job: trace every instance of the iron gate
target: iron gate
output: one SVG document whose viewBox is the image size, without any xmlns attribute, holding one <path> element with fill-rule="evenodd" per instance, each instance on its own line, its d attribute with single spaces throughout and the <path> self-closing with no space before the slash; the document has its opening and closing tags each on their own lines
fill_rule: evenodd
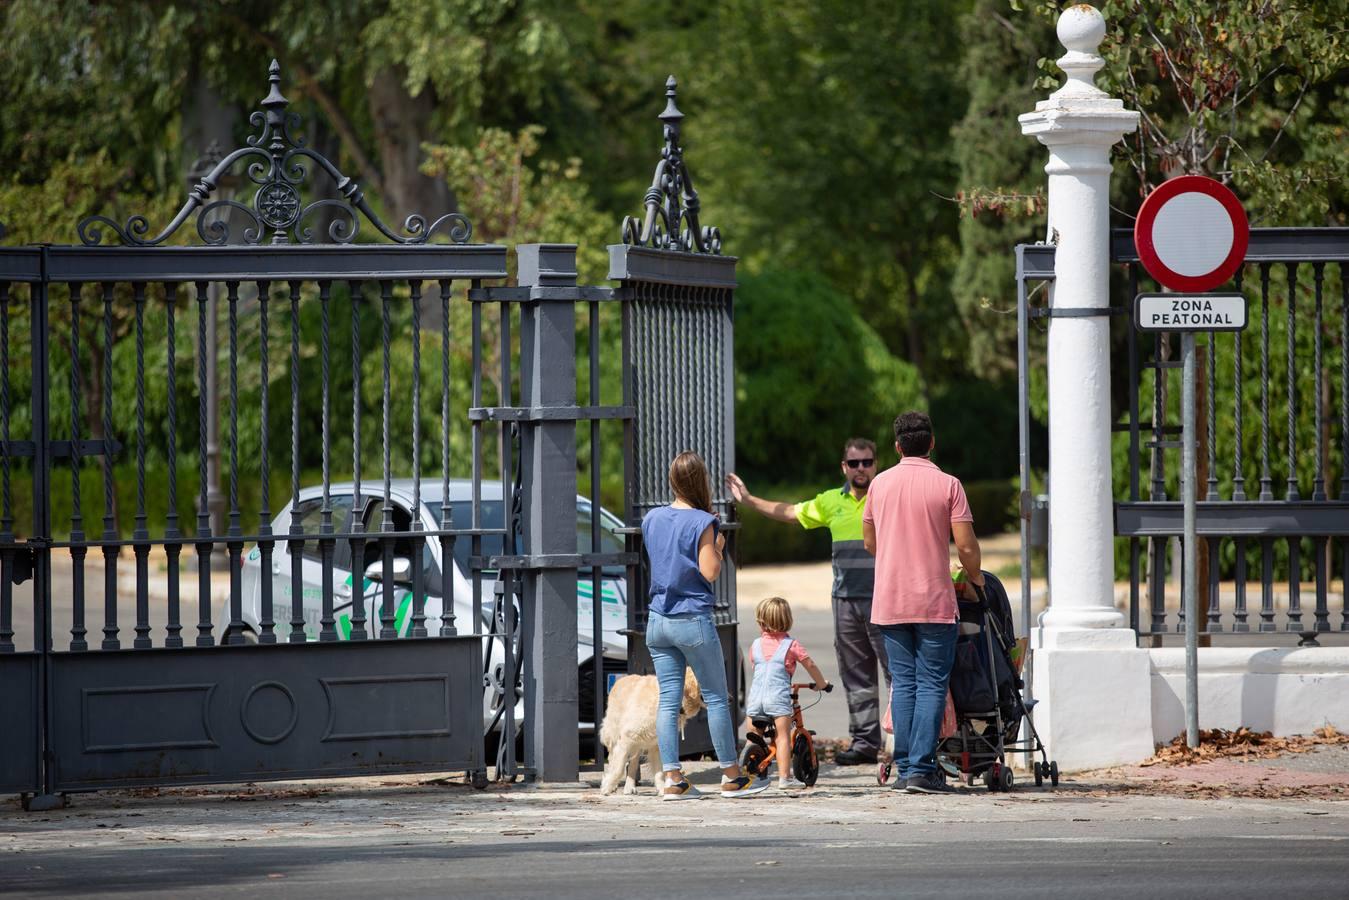
<svg viewBox="0 0 1349 900">
<path fill-rule="evenodd" d="M 484 773 L 482 571 L 471 572 L 471 607 L 456 581 L 455 542 L 505 538 L 507 528 L 483 526 L 484 483 L 478 457 L 468 486 L 450 480 L 450 300 L 460 288 L 507 276 L 504 247 L 468 244 L 472 226 L 457 213 L 430 223 L 413 215 L 399 234 L 380 221 L 355 184 L 299 137 L 272 62 L 269 94 L 251 120 L 258 133 L 206 172 L 174 219 L 152 238 L 145 218 L 84 220 L 78 230 L 86 245 L 0 249 L 0 407 L 3 424 L 0 520 L 0 676 L 6 685 L 0 790 L 34 794 L 40 807 L 62 792 L 97 788 L 399 771 L 462 770 Z M 219 294 L 228 327 L 228 526 L 212 528 L 207 493 L 208 314 Z M 422 371 L 423 313 L 440 331 L 439 469 L 424 480 Z M 271 488 L 277 413 L 289 420 L 290 496 L 275 524 Z M 191 409 L 191 386 L 179 383 L 179 354 L 196 355 L 197 442 L 177 421 Z M 212 196 L 237 163 L 255 187 L 251 205 Z M 190 500 L 177 460 L 196 449 L 196 523 L 180 516 L 180 501 Z M 30 578 L 33 616 L 15 645 L 14 586 Z M 213 555 L 223 547 L 229 584 L 222 611 L 213 607 Z M 341 199 L 305 199 L 311 169 L 329 177 Z M 301 457 L 320 442 L 321 485 L 306 490 Z M 124 489 L 133 467 L 116 464 L 122 434 L 134 443 L 134 501 Z M 191 219 L 206 247 L 164 246 Z M 12 481 L 31 480 L 31 508 L 16 518 Z M 351 482 L 333 481 L 337 444 L 351 452 Z M 134 602 L 118 603 L 121 566 L 134 570 Z M 58 479 L 69 483 L 70 509 L 55 515 L 52 488 Z M 94 480 L 101 488 L 101 521 L 91 521 L 85 489 Z M 101 639 L 89 639 L 89 600 L 102 601 Z M 351 244 L 365 221 L 391 244 Z M 362 390 L 366 358 L 379 359 L 378 390 Z M 119 503 L 135 508 L 129 537 L 119 521 Z M 255 503 L 240 497 L 249 472 L 257 473 Z M 101 556 L 102 596 L 85 572 Z M 411 392 L 411 406 L 394 407 L 394 384 Z M 98 246 L 105 230 L 116 232 L 122 246 Z M 180 320 L 195 313 L 195 348 Z M 168 468 L 162 480 L 146 460 L 157 455 Z M 453 244 L 429 244 L 429 237 L 447 229 Z M 395 453 L 411 478 L 393 480 Z M 346 403 L 351 430 L 337 424 Z M 316 230 L 337 245 L 313 244 Z M 392 374 L 410 356 L 411 373 Z M 439 520 L 423 515 L 434 500 Z"/>
<path fill-rule="evenodd" d="M 1349 278 L 1349 228 L 1255 228 L 1233 288 L 1246 293 L 1251 304 L 1248 330 L 1230 335 L 1209 333 L 1201 348 L 1203 414 L 1197 526 L 1209 563 L 1201 566 L 1201 633 L 1214 637 L 1256 632 L 1295 634 L 1303 645 L 1316 645 L 1318 634 L 1349 631 L 1349 611 L 1344 580 L 1349 568 Z M 1116 452 L 1127 457 L 1127 481 L 1116 483 L 1115 528 L 1119 553 L 1127 555 L 1130 624 L 1139 635 L 1153 638 L 1185 632 L 1178 587 L 1168 591 L 1168 582 L 1180 574 L 1166 547 L 1183 532 L 1178 482 L 1181 441 L 1178 352 L 1163 335 L 1140 336 L 1132 324 L 1133 296 L 1151 288 L 1139 264 L 1130 231 L 1113 231 L 1110 255 L 1119 268 L 1114 290 L 1129 301 L 1102 311 L 1118 321 L 1113 345 L 1122 348 L 1128 377 L 1117 397 Z M 1056 312 L 1030 302 L 1031 287 L 1054 279 L 1053 245 L 1017 246 L 1022 484 L 1023 610 L 1030 607 L 1029 345 L 1032 320 L 1083 311 Z M 1259 395 L 1255 416 L 1248 408 L 1249 392 Z M 1312 590 L 1310 610 L 1302 595 L 1307 582 Z M 1338 598 L 1332 593 L 1337 569 L 1341 586 Z M 1331 480 L 1335 465 L 1340 470 L 1338 489 Z"/>
<path fill-rule="evenodd" d="M 625 378 L 624 392 L 636 415 L 628 432 L 625 453 L 628 463 L 626 506 L 630 548 L 640 552 L 641 522 L 647 512 L 674 500 L 666 475 L 676 454 L 692 449 L 705 459 L 712 481 L 713 509 L 728 537 L 724 563 L 717 584 L 714 617 L 722 644 L 727 680 L 743 709 L 743 669 L 737 642 L 735 506 L 726 493 L 724 478 L 734 467 L 733 305 L 737 259 L 721 255 L 720 229 L 699 224 L 700 203 L 679 142 L 683 115 L 676 105 L 676 82 L 672 75 L 666 85 L 667 104 L 662 113 L 664 148 L 645 198 L 645 216 L 624 221 L 624 245 L 610 247 L 610 278 L 619 281 L 630 300 L 624 332 L 632 361 Z M 644 639 L 647 620 L 649 576 L 645 554 L 629 570 L 630 598 L 628 614 L 630 668 L 643 674 L 654 671 Z M 712 746 L 704 712 L 686 724 L 682 747 L 685 752 L 709 752 Z"/>
<path fill-rule="evenodd" d="M 246 146 L 211 161 L 176 217 L 152 238 L 146 219 L 81 221 L 82 246 L 0 248 L 0 677 L 8 689 L 0 702 L 0 790 L 27 794 L 38 809 L 70 790 L 383 772 L 465 770 L 485 780 L 484 735 L 496 735 L 498 777 L 575 778 L 578 730 L 601 723 L 608 680 L 627 670 L 645 671 L 645 589 L 637 527 L 645 510 L 669 500 L 662 473 L 677 449 L 699 449 L 717 477 L 717 508 L 732 534 L 717 605 L 730 674 L 737 678 L 733 510 L 719 483 L 733 465 L 731 309 L 735 259 L 720 256 L 720 233 L 697 225 L 698 203 L 681 156 L 674 78 L 667 83 L 664 154 L 646 198 L 646 221 L 624 223 L 624 244 L 610 248 L 613 288 L 577 286 L 574 245 L 520 245 L 517 288 L 487 285 L 508 276 L 504 247 L 468 244 L 472 226 L 463 216 L 409 217 L 400 233 L 381 222 L 355 183 L 303 142 L 272 62 L 269 89 Z M 622 422 L 627 548 L 616 549 L 601 534 L 601 423 Z M 225 306 L 229 498 L 220 523 L 212 522 L 216 304 Z M 605 403 L 601 387 L 602 307 L 621 315 L 622 401 Z M 626 566 L 629 659 L 605 653 L 603 601 Z M 589 438 L 590 496 L 577 497 L 577 432 Z M 215 195 L 242 166 L 251 202 Z M 287 502 L 273 504 L 272 466 L 289 464 Z M 189 221 L 205 246 L 165 245 Z M 588 364 L 588 405 L 578 406 L 576 373 Z M 578 586 L 591 602 L 590 628 L 578 624 Z M 333 195 L 316 198 L 310 169 L 329 178 Z M 365 222 L 389 243 L 352 243 Z M 102 606 L 101 639 L 90 640 L 90 610 Z M 121 246 L 100 246 L 104 231 L 115 232 Z M 685 749 L 701 750 L 695 725 Z"/>
</svg>

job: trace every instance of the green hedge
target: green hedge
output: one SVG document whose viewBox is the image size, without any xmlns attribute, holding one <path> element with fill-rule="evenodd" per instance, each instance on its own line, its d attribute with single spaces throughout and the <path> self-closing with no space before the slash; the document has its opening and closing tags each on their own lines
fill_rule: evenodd
<svg viewBox="0 0 1349 900">
<path fill-rule="evenodd" d="M 1017 522 L 1017 497 L 1018 491 L 1016 483 L 1008 479 L 964 482 L 964 487 L 974 520 L 975 530 L 978 535 L 1003 533 Z"/>
<path fill-rule="evenodd" d="M 128 538 L 134 533 L 137 505 L 137 480 L 135 462 L 120 462 L 113 466 L 112 482 L 116 527 L 121 537 Z M 95 460 L 86 463 L 81 472 L 80 490 L 83 527 L 86 538 L 96 538 L 102 533 L 105 502 L 101 463 Z M 54 537 L 59 540 L 69 539 L 74 502 L 69 464 L 58 462 L 53 471 L 50 500 Z M 145 474 L 147 529 L 153 538 L 163 535 L 169 506 L 167 470 L 149 468 Z M 180 533 L 192 534 L 196 530 L 197 468 L 195 459 L 184 458 L 178 468 L 177 506 Z M 33 502 L 31 472 L 11 471 L 10 482 L 15 533 L 24 536 L 31 534 Z M 256 533 L 261 497 L 261 481 L 258 476 L 241 473 L 238 483 L 238 498 L 241 511 L 241 528 L 245 534 Z M 277 473 L 274 469 L 270 481 L 270 509 L 274 515 L 290 500 L 290 472 Z M 228 517 L 230 485 L 228 469 L 222 473 L 221 491 L 224 496 Z M 321 472 L 302 472 L 301 486 L 321 483 Z"/>
<path fill-rule="evenodd" d="M 743 565 L 829 560 L 831 551 L 829 532 L 824 528 L 807 530 L 796 524 L 778 522 L 761 515 L 746 507 L 739 510 L 741 526 L 737 536 L 738 561 Z M 757 496 L 778 501 L 799 502 L 813 497 L 829 485 L 822 483 L 809 485 L 795 484 L 774 485 L 753 483 L 751 486 Z"/>
</svg>

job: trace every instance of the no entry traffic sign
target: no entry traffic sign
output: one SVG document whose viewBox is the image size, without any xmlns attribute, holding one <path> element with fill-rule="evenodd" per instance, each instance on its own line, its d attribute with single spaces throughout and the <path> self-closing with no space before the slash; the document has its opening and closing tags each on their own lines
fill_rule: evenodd
<svg viewBox="0 0 1349 900">
<path fill-rule="evenodd" d="M 1243 208 L 1234 194 L 1217 180 L 1201 176 L 1182 176 L 1164 182 L 1147 197 L 1139 211 L 1134 230 L 1135 245 L 1143 266 L 1160 284 L 1175 291 L 1192 292 L 1208 291 L 1228 281 L 1241 265 L 1248 245 L 1249 225 Z"/>
</svg>

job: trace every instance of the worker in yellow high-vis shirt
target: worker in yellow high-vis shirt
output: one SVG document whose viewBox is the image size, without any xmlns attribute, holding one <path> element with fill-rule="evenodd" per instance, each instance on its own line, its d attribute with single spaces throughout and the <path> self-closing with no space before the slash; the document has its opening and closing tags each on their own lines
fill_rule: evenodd
<svg viewBox="0 0 1349 900">
<path fill-rule="evenodd" d="M 862 538 L 862 517 L 867 491 L 876 473 L 876 448 L 871 440 L 851 437 L 845 444 L 841 463 L 844 485 L 827 490 L 806 501 L 795 503 L 767 500 L 753 496 L 739 476 L 729 473 L 725 482 L 735 501 L 775 520 L 811 528 L 828 527 L 831 531 L 833 572 L 832 601 L 836 656 L 849 710 L 850 746 L 835 756 L 840 765 L 874 764 L 883 746 L 879 712 L 879 672 L 890 678 L 880 630 L 870 622 L 874 577 L 874 557 L 865 550 Z"/>
</svg>

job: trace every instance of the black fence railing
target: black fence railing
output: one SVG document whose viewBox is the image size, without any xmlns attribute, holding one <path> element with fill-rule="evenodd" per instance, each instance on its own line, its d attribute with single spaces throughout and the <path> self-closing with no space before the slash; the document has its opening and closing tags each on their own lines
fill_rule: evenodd
<svg viewBox="0 0 1349 900">
<path fill-rule="evenodd" d="M 1344 578 L 1349 568 L 1349 283 L 1349 228 L 1290 229 L 1253 229 L 1245 263 L 1231 286 L 1251 299 L 1250 325 L 1244 333 L 1200 335 L 1202 404 L 1198 532 L 1201 541 L 1201 633 L 1213 636 L 1258 632 L 1296 634 L 1302 644 L 1315 644 L 1319 635 L 1349 631 Z M 1115 431 L 1117 460 L 1115 526 L 1127 580 L 1130 622 L 1140 635 L 1157 638 L 1185 631 L 1178 587 L 1182 514 L 1179 493 L 1181 435 L 1178 344 L 1164 335 L 1139 335 L 1131 323 L 1132 302 L 1113 305 L 1114 343 L 1124 355 L 1113 376 L 1127 378 Z M 1120 265 L 1120 295 L 1127 299 L 1152 288 L 1138 263 L 1129 231 L 1114 232 L 1111 257 Z M 1021 290 L 1053 278 L 1053 246 L 1021 247 Z M 1029 303 L 1024 318 L 1033 323 L 1043 307 Z"/>
</svg>

